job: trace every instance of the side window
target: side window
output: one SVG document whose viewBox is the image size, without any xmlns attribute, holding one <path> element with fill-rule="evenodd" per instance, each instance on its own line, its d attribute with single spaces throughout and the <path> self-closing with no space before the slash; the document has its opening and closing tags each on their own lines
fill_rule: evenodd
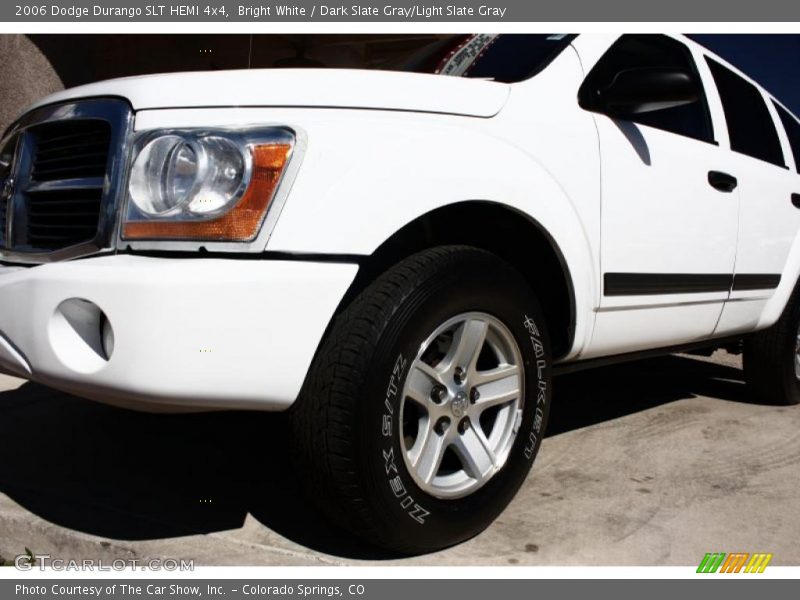
<svg viewBox="0 0 800 600">
<path fill-rule="evenodd" d="M 797 172 L 800 173 L 800 124 L 795 117 L 778 104 L 773 103 L 786 132 L 794 159 Z"/>
<path fill-rule="evenodd" d="M 780 143 L 775 125 L 761 94 L 756 87 L 717 62 L 707 57 L 706 59 L 720 95 L 727 125 L 732 150 L 779 166 L 785 166 Z"/>
<path fill-rule="evenodd" d="M 644 68 L 663 68 L 680 69 L 691 74 L 702 90 L 702 86 L 694 61 L 688 48 L 678 41 L 663 35 L 646 34 L 638 35 L 623 35 L 601 58 L 586 78 L 584 85 L 599 90 L 606 89 L 621 71 Z M 713 141 L 713 132 L 710 115 L 705 96 L 701 94 L 701 98 L 689 104 L 656 110 L 636 115 L 629 119 L 637 123 L 703 141 Z"/>
</svg>

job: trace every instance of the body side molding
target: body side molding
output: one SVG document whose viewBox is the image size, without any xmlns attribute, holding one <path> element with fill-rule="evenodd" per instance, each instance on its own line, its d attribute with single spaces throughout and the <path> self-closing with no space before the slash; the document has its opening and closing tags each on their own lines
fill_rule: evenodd
<svg viewBox="0 0 800 600">
<path fill-rule="evenodd" d="M 750 290 L 773 289 L 777 287 L 781 278 L 781 274 L 688 274 L 658 273 L 604 273 L 603 296 L 660 295 L 701 293 Z"/>
</svg>

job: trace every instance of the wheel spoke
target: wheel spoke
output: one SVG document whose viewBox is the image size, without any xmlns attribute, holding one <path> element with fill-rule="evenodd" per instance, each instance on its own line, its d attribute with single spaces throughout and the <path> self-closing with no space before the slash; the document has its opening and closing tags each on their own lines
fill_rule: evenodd
<svg viewBox="0 0 800 600">
<path fill-rule="evenodd" d="M 442 383 L 442 378 L 440 373 L 434 368 L 418 359 L 414 364 L 408 376 L 406 387 L 406 395 L 419 404 L 426 407 L 431 400 L 431 391 L 434 385 Z"/>
<path fill-rule="evenodd" d="M 512 365 L 505 365 L 489 371 L 479 372 L 477 378 L 479 382 L 476 387 L 479 393 L 479 397 L 474 406 L 481 412 L 493 406 L 501 405 L 510 402 L 519 398 L 521 394 L 519 368 Z"/>
<path fill-rule="evenodd" d="M 482 371 L 477 371 L 471 376 L 470 381 L 472 384 L 478 386 L 508 379 L 518 380 L 520 372 L 520 368 L 516 365 L 507 364 L 503 364 L 493 369 Z"/>
<path fill-rule="evenodd" d="M 445 437 L 436 433 L 431 427 L 427 427 L 421 435 L 423 439 L 419 445 L 415 443 L 415 446 L 409 454 L 413 468 L 417 471 L 418 476 L 426 483 L 430 483 L 433 479 L 438 471 L 446 448 Z M 415 454 L 414 451 L 418 445 L 420 446 Z"/>
<path fill-rule="evenodd" d="M 431 426 L 429 414 L 419 415 L 417 429 L 418 433 L 411 448 L 407 449 L 407 456 L 413 467 L 419 459 L 420 454 L 430 432 Z"/>
<path fill-rule="evenodd" d="M 495 457 L 483 432 L 475 424 L 471 424 L 454 442 L 454 448 L 465 469 L 474 479 L 481 481 L 491 475 L 495 466 Z"/>
<path fill-rule="evenodd" d="M 459 325 L 454 335 L 451 349 L 446 360 L 447 368 L 452 368 L 459 367 L 463 368 L 468 372 L 473 371 L 481 350 L 485 342 L 488 326 L 486 322 L 480 319 L 473 318 L 465 321 Z"/>
</svg>

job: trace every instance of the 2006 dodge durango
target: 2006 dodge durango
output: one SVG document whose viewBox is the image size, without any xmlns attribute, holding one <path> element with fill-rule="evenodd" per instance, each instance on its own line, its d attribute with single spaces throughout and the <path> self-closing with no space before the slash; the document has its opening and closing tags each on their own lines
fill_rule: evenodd
<svg viewBox="0 0 800 600">
<path fill-rule="evenodd" d="M 336 522 L 373 543 L 404 552 L 432 551 L 464 540 L 485 529 L 510 501 L 531 468 L 546 427 L 554 373 L 681 348 L 725 346 L 741 348 L 751 394 L 784 403 L 800 402 L 800 304 L 797 285 L 800 268 L 800 121 L 746 75 L 680 35 L 458 35 L 423 49 L 398 71 L 324 70 L 245 70 L 148 76 L 96 83 L 49 96 L 20 117 L 0 141 L 0 370 L 95 400 L 144 410 L 289 409 L 298 463 L 312 495 Z"/>
</svg>

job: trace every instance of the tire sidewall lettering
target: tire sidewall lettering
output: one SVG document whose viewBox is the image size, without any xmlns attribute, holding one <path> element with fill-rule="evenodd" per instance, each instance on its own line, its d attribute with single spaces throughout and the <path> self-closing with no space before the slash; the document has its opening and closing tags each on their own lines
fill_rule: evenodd
<svg viewBox="0 0 800 600">
<path fill-rule="evenodd" d="M 404 385 L 410 361 L 400 352 L 395 360 L 386 388 L 385 396 L 383 400 L 383 411 L 381 421 L 381 458 L 388 486 L 400 509 L 418 525 L 424 525 L 430 512 L 416 501 L 406 484 L 398 464 L 403 462 L 403 458 L 395 453 L 396 444 L 400 431 L 401 424 L 397 418 L 400 399 L 398 397 Z"/>
<path fill-rule="evenodd" d="M 536 364 L 533 370 L 536 378 L 535 385 L 536 392 L 535 396 L 536 406 L 532 422 L 523 451 L 524 456 L 528 461 L 532 461 L 536 455 L 538 446 L 542 436 L 548 400 L 548 381 L 547 376 L 549 372 L 545 349 L 545 343 L 542 337 L 541 331 L 534 318 L 525 313 L 522 324 L 534 353 Z M 526 392 L 527 400 L 531 398 L 532 394 Z"/>
</svg>

